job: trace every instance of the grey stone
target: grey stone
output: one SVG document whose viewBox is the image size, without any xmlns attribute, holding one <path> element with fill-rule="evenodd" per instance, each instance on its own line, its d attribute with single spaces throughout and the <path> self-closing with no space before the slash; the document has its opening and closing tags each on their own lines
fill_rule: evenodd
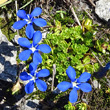
<svg viewBox="0 0 110 110">
<path fill-rule="evenodd" d="M 0 18 L 1 18 L 5 19 L 6 17 L 11 18 L 12 16 L 12 14 L 8 12 L 6 15 L 4 12 L 1 14 L 0 13 Z"/>
<path fill-rule="evenodd" d="M 100 89 L 101 88 L 101 84 L 100 83 L 99 84 L 97 80 L 93 80 L 93 84 L 94 88 L 99 88 Z"/>
<path fill-rule="evenodd" d="M 5 110 L 10 110 L 12 108 L 10 106 L 6 106 L 2 109 Z"/>
<path fill-rule="evenodd" d="M 110 89 L 110 80 L 106 77 L 105 77 L 107 81 L 107 85 L 109 86 Z"/>
<path fill-rule="evenodd" d="M 100 18 L 106 21 L 108 21 L 110 18 L 110 0 L 100 0 L 96 2 L 95 12 L 99 17 Z"/>
<path fill-rule="evenodd" d="M 46 38 L 48 33 L 50 33 L 48 31 L 44 30 L 42 33 L 42 38 L 40 42 L 38 43 L 42 43 L 45 38 Z"/>
<path fill-rule="evenodd" d="M 53 91 L 54 94 L 58 94 L 62 92 L 63 91 L 61 91 L 56 87 Z"/>
<path fill-rule="evenodd" d="M 18 109 L 21 110 L 39 110 L 39 100 L 35 99 L 34 100 L 28 99 L 29 100 L 24 100 L 20 101 L 20 103 Z"/>
<path fill-rule="evenodd" d="M 88 5 L 84 2 L 81 2 L 80 0 L 79 5 L 80 5 L 77 9 L 78 11 L 82 11 L 82 9 L 89 10 L 90 9 Z"/>
<path fill-rule="evenodd" d="M 0 31 L 0 79 L 8 82 L 13 82 L 13 84 L 16 80 L 17 70 L 16 58 L 17 54 L 17 49 L 16 48 L 12 43 L 7 40 L 6 36 L 2 34 L 1 29 Z"/>
<path fill-rule="evenodd" d="M 30 100 L 26 100 L 26 103 L 25 108 L 28 108 L 25 110 L 36 110 L 37 107 L 37 109 L 38 110 L 38 107 L 37 106 L 39 105 L 39 100 L 33 99 L 35 100 L 28 99 Z"/>
<path fill-rule="evenodd" d="M 13 43 L 18 44 L 18 39 L 22 37 L 18 35 L 14 35 L 16 36 L 12 39 Z"/>
<path fill-rule="evenodd" d="M 42 38 L 45 39 L 47 35 L 47 33 L 50 33 L 48 31 L 44 30 L 42 33 Z"/>
</svg>

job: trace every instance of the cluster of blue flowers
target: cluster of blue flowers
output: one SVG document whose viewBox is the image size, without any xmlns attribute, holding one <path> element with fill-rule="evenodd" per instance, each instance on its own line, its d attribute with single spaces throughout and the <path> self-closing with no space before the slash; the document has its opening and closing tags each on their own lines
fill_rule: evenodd
<svg viewBox="0 0 110 110">
<path fill-rule="evenodd" d="M 41 44 L 41 45 L 38 44 L 42 38 L 42 33 L 40 31 L 36 31 L 35 33 L 33 26 L 33 24 L 34 22 L 37 26 L 42 27 L 46 25 L 47 24 L 45 20 L 41 18 L 35 18 L 35 17 L 40 15 L 42 11 L 42 9 L 38 7 L 34 9 L 31 14 L 26 14 L 25 10 L 18 10 L 17 15 L 20 18 L 24 20 L 20 20 L 14 23 L 13 26 L 14 29 L 20 29 L 25 25 L 27 24 L 26 31 L 26 36 L 29 38 L 19 38 L 18 41 L 19 45 L 28 49 L 25 50 L 23 51 L 19 54 L 19 59 L 23 61 L 25 61 L 30 57 L 31 53 L 33 57 L 33 61 L 34 62 L 30 63 L 29 67 L 30 73 L 24 72 L 23 71 L 20 75 L 20 79 L 24 81 L 27 81 L 28 79 L 28 83 L 25 86 L 25 90 L 27 94 L 29 94 L 33 92 L 34 87 L 34 83 L 36 83 L 38 89 L 42 91 L 46 91 L 47 87 L 46 83 L 38 78 L 41 77 L 45 77 L 50 75 L 49 70 L 45 69 L 43 69 L 38 72 L 36 72 L 38 64 L 40 64 L 42 62 L 42 58 L 40 54 L 39 55 L 39 51 L 44 52 L 42 53 L 47 53 L 51 52 L 51 47 L 50 49 L 49 45 L 45 44 Z M 28 39 L 31 39 L 34 41 L 31 44 L 30 41 Z"/>
<path fill-rule="evenodd" d="M 27 24 L 26 31 L 26 36 L 29 38 L 19 38 L 18 41 L 19 45 L 28 49 L 25 50 L 23 51 L 19 54 L 19 59 L 23 61 L 26 61 L 30 56 L 32 53 L 33 61 L 34 62 L 30 63 L 29 68 L 30 73 L 24 72 L 23 71 L 20 75 L 20 79 L 24 81 L 28 81 L 28 82 L 25 86 L 25 92 L 28 94 L 32 93 L 34 89 L 34 84 L 36 84 L 37 88 L 41 91 L 46 91 L 47 87 L 46 83 L 42 80 L 39 79 L 39 77 L 46 77 L 50 74 L 48 69 L 43 69 L 37 72 L 37 66 L 42 62 L 42 58 L 39 52 L 40 51 L 44 53 L 48 53 L 51 52 L 51 48 L 47 44 L 43 44 L 39 45 L 39 43 L 42 38 L 42 33 L 39 31 L 35 31 L 33 27 L 33 23 L 40 27 L 46 26 L 46 24 L 47 24 L 45 20 L 41 18 L 34 18 L 41 14 L 42 10 L 42 9 L 38 7 L 34 9 L 31 14 L 26 14 L 25 10 L 18 10 L 17 16 L 24 20 L 20 20 L 14 23 L 13 26 L 14 29 L 20 29 Z M 72 82 L 68 82 L 64 81 L 58 84 L 57 87 L 60 90 L 64 92 L 65 91 L 70 88 L 72 88 L 72 91 L 70 92 L 69 99 L 71 103 L 72 103 L 76 102 L 78 97 L 77 92 L 77 90 L 81 89 L 84 92 L 90 92 L 92 89 L 91 85 L 89 83 L 85 83 L 90 79 L 91 75 L 91 74 L 86 72 L 82 73 L 80 77 L 76 79 L 76 73 L 74 69 L 70 66 L 69 66 L 66 71 L 67 74 L 71 81 Z M 31 44 L 30 41 L 27 39 L 32 39 L 33 41 Z"/>
</svg>

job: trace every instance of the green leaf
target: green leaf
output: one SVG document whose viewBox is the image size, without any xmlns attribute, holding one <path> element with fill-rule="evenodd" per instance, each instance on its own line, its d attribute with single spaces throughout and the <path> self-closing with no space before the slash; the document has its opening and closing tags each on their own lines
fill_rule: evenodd
<svg viewBox="0 0 110 110">
<path fill-rule="evenodd" d="M 90 73 L 93 73 L 94 72 L 93 67 L 91 64 L 88 64 L 84 66 L 86 70 Z"/>
<path fill-rule="evenodd" d="M 83 59 L 83 63 L 86 64 L 90 62 L 90 58 L 91 57 L 87 56 Z"/>
<path fill-rule="evenodd" d="M 84 36 L 85 37 L 84 40 L 86 46 L 88 46 L 92 47 L 93 45 L 92 40 L 93 42 L 93 33 L 92 33 L 88 31 L 88 32 L 85 33 Z"/>
<path fill-rule="evenodd" d="M 88 19 L 88 17 L 85 21 L 84 26 L 83 24 L 84 28 L 85 28 L 89 31 L 93 30 L 92 29 L 92 24 L 93 24 L 91 19 Z"/>
<path fill-rule="evenodd" d="M 69 103 L 64 106 L 65 110 L 75 110 L 75 107 L 71 104 L 73 103 L 67 102 Z"/>
<path fill-rule="evenodd" d="M 76 106 L 78 110 L 87 110 L 87 104 L 85 103 L 78 103 Z"/>
<path fill-rule="evenodd" d="M 84 65 L 80 63 L 80 65 L 79 63 L 76 67 L 76 69 L 80 70 L 84 68 Z"/>
</svg>

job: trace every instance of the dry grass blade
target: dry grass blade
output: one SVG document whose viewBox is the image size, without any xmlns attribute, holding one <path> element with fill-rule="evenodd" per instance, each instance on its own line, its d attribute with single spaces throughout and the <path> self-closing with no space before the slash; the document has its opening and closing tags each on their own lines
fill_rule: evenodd
<svg viewBox="0 0 110 110">
<path fill-rule="evenodd" d="M 6 2 L 8 0 L 0 0 L 0 5 Z"/>
<path fill-rule="evenodd" d="M 53 64 L 53 71 L 52 82 L 51 91 L 53 91 L 54 84 L 54 80 L 56 72 L 56 66 L 57 65 Z"/>
</svg>

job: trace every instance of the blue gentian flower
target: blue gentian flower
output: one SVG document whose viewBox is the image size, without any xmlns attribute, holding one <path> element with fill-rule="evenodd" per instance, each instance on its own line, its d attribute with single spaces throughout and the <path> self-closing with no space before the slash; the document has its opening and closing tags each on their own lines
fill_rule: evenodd
<svg viewBox="0 0 110 110">
<path fill-rule="evenodd" d="M 106 75 L 108 71 L 109 69 L 110 71 L 110 62 L 108 62 L 105 67 L 100 67 L 98 72 L 95 72 L 94 75 L 97 79 L 103 78 L 105 75 L 106 77 Z"/>
<path fill-rule="evenodd" d="M 45 24 L 47 24 L 45 20 L 41 18 L 35 18 L 35 16 L 39 16 L 42 12 L 42 9 L 38 7 L 34 9 L 31 14 L 26 14 L 25 10 L 18 10 L 17 15 L 17 16 L 22 19 L 24 20 L 20 20 L 14 23 L 13 26 L 14 29 L 20 29 L 27 24 L 26 30 L 26 34 L 29 39 L 31 39 L 33 35 L 34 31 L 32 23 L 33 24 L 34 22 L 37 26 L 42 27 L 47 25 Z"/>
<path fill-rule="evenodd" d="M 39 79 L 39 77 L 46 77 L 50 75 L 48 74 L 50 74 L 48 69 L 43 69 L 38 72 L 35 72 L 35 71 L 37 67 L 34 63 L 31 63 L 29 66 L 30 73 L 24 72 L 23 71 L 20 75 L 20 79 L 24 81 L 27 81 L 28 79 L 28 82 L 25 86 L 25 92 L 28 94 L 32 93 L 34 89 L 34 84 L 36 84 L 37 88 L 41 91 L 46 91 L 47 87 L 46 83 L 42 80 Z"/>
<path fill-rule="evenodd" d="M 76 102 L 78 97 L 77 92 L 77 90 L 81 89 L 83 92 L 90 92 L 92 89 L 91 85 L 88 83 L 84 83 L 86 82 L 90 79 L 91 75 L 91 74 L 86 72 L 82 73 L 80 77 L 76 79 L 75 76 L 76 78 L 76 74 L 75 69 L 70 66 L 69 66 L 66 71 L 66 73 L 70 79 L 71 81 L 72 82 L 68 82 L 64 81 L 58 84 L 57 87 L 58 89 L 64 92 L 65 91 L 70 88 L 72 88 L 72 90 L 69 95 L 69 101 L 72 103 Z"/>
<path fill-rule="evenodd" d="M 42 33 L 40 31 L 36 31 L 33 36 L 33 43 L 31 44 L 29 40 L 26 38 L 20 38 L 19 37 L 18 42 L 20 46 L 28 48 L 27 50 L 22 51 L 19 55 L 19 59 L 23 61 L 25 61 L 29 58 L 32 53 L 33 55 L 33 62 L 37 65 L 42 62 L 42 59 L 40 53 L 39 55 L 39 51 L 43 52 L 44 53 L 48 53 L 52 50 L 51 49 L 47 44 L 43 44 L 39 45 L 38 43 L 38 41 L 39 43 L 42 38 Z"/>
<path fill-rule="evenodd" d="M 108 62 L 105 67 L 106 70 L 109 70 L 110 68 L 110 62 Z"/>
</svg>

